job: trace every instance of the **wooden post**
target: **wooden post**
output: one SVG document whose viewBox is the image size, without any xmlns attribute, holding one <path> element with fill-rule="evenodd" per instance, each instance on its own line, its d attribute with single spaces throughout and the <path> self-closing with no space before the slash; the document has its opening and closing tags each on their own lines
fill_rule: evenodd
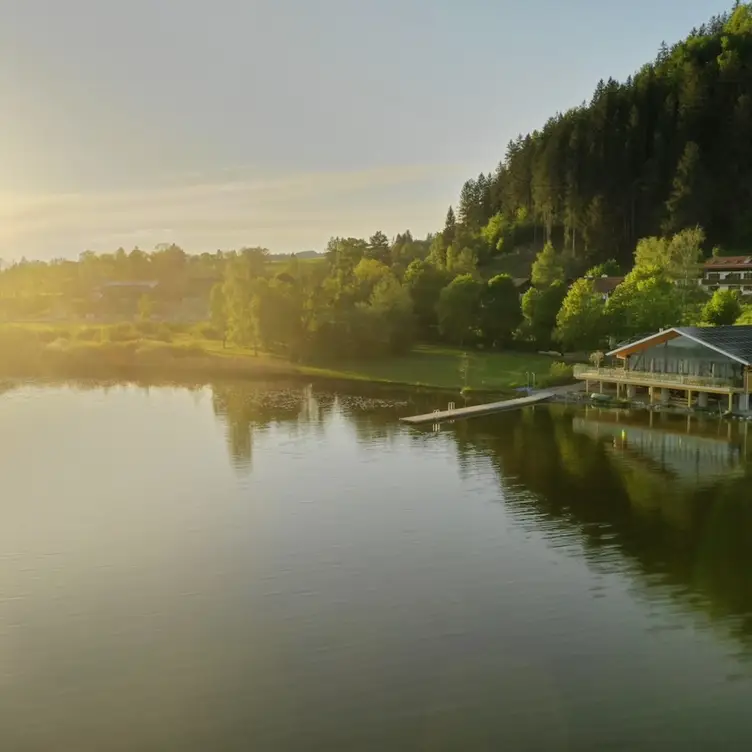
<svg viewBox="0 0 752 752">
<path fill-rule="evenodd" d="M 687 395 L 688 407 L 692 409 L 693 399 L 693 393 L 691 389 L 687 389 Z"/>
<path fill-rule="evenodd" d="M 730 392 L 729 395 L 729 408 L 728 408 L 730 412 L 733 411 L 733 392 Z"/>
</svg>

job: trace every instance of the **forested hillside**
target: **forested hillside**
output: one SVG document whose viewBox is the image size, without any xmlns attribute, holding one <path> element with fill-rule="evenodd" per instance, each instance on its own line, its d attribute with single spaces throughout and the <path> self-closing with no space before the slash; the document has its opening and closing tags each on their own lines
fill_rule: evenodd
<svg viewBox="0 0 752 752">
<path fill-rule="evenodd" d="M 551 118 L 543 128 L 509 143 L 504 159 L 493 174 L 481 175 L 463 185 L 456 219 L 472 231 L 492 238 L 500 251 L 528 241 L 550 241 L 584 265 L 614 257 L 627 268 L 639 238 L 668 234 L 699 224 L 705 231 L 708 247 L 719 245 L 727 249 L 752 248 L 752 3 L 738 3 L 730 13 L 712 19 L 673 47 L 662 46 L 656 58 L 623 83 L 611 79 L 599 82 L 590 102 Z"/>
</svg>

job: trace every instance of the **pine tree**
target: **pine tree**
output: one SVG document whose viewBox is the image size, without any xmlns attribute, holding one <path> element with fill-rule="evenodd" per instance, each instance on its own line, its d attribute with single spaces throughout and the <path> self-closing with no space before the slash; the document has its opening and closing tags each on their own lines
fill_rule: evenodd
<svg viewBox="0 0 752 752">
<path fill-rule="evenodd" d="M 450 245 L 454 241 L 456 232 L 456 220 L 453 207 L 450 204 L 446 217 L 444 229 L 442 234 L 445 247 Z"/>
<path fill-rule="evenodd" d="M 703 196 L 701 194 L 702 171 L 700 149 L 695 142 L 691 141 L 687 143 L 678 165 L 672 186 L 672 192 L 666 204 L 666 219 L 663 225 L 664 234 L 670 234 L 696 224 L 704 224 Z"/>
</svg>

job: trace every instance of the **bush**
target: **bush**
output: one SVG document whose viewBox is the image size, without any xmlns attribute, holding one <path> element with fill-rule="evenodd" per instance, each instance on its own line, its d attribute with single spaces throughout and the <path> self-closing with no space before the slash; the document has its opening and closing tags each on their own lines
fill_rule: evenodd
<svg viewBox="0 0 752 752">
<path fill-rule="evenodd" d="M 574 378 L 573 373 L 574 371 L 573 366 L 560 361 L 556 361 L 551 364 L 548 376 L 545 380 L 547 384 L 551 386 L 559 384 L 565 384 L 571 382 Z"/>
<path fill-rule="evenodd" d="M 131 342 L 141 338 L 140 332 L 132 324 L 124 323 L 111 326 L 107 329 L 103 330 L 103 341 L 116 342 Z"/>
<path fill-rule="evenodd" d="M 151 336 L 150 339 L 166 343 L 170 343 L 173 339 L 173 335 L 169 327 L 164 324 L 160 324 L 160 325 L 156 327 L 154 332 Z"/>
<path fill-rule="evenodd" d="M 50 342 L 46 345 L 46 350 L 56 350 L 58 351 L 65 350 L 69 347 L 70 343 L 68 337 L 59 337 L 54 340 Z"/>
<path fill-rule="evenodd" d="M 223 340 L 222 334 L 218 329 L 209 323 L 205 323 L 197 324 L 192 330 L 192 334 L 197 338 L 212 340 Z"/>
<path fill-rule="evenodd" d="M 65 330 L 47 329 L 39 330 L 36 334 L 38 341 L 47 344 L 54 342 L 59 339 L 67 339 L 70 337 L 70 333 Z"/>
<path fill-rule="evenodd" d="M 142 334 L 147 335 L 151 335 L 155 334 L 158 330 L 159 326 L 157 323 L 149 321 L 141 321 L 135 325 L 136 330 Z"/>
<path fill-rule="evenodd" d="M 100 327 L 84 327 L 77 332 L 75 336 L 78 341 L 101 341 L 103 332 Z"/>
</svg>

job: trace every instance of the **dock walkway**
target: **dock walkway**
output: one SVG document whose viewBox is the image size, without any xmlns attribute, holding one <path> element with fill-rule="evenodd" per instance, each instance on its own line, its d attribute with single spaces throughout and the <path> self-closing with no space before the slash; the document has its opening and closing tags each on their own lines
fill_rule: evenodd
<svg viewBox="0 0 752 752">
<path fill-rule="evenodd" d="M 543 402 L 559 394 L 584 390 L 584 384 L 575 384 L 536 391 L 527 396 L 471 406 L 432 412 L 420 415 L 400 418 L 401 422 L 414 425 L 439 423 L 443 421 L 461 419 L 518 409 Z"/>
</svg>

